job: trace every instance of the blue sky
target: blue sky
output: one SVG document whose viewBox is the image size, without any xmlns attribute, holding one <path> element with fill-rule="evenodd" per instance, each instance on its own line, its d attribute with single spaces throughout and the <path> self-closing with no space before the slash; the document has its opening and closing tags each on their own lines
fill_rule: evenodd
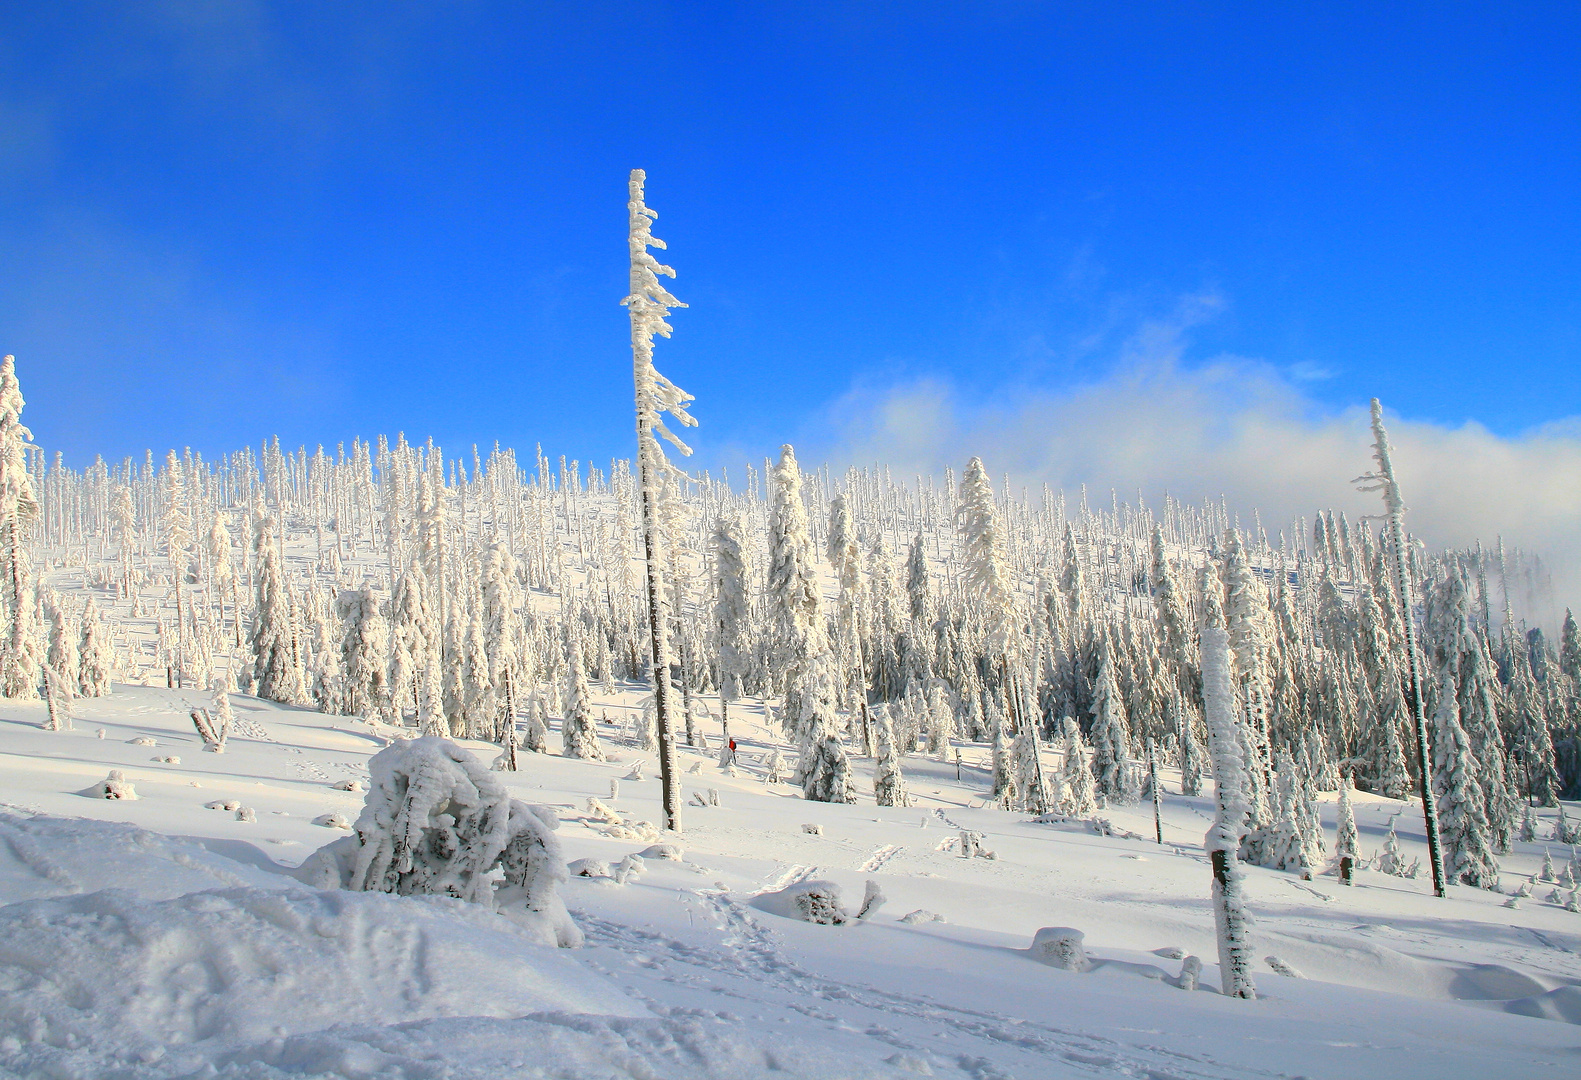
<svg viewBox="0 0 1581 1080">
<path fill-rule="evenodd" d="M 1407 417 L 1452 428 L 1474 419 L 1503 436 L 1581 414 L 1581 5 L 1443 5 L 1114 4 L 66 3 L 0 9 L 0 349 L 15 353 L 36 440 L 74 462 L 188 445 L 210 454 L 277 433 L 293 447 L 399 430 L 456 449 L 492 441 L 600 461 L 629 452 L 630 377 L 624 309 L 625 173 L 643 166 L 686 309 L 658 353 L 660 369 L 697 396 L 699 461 L 762 454 L 787 439 L 834 446 L 844 410 L 892 387 L 941 380 L 966 407 L 991 409 L 1107 379 L 1162 331 L 1170 362 L 1191 369 L 1231 356 L 1263 363 L 1312 412 L 1336 412 L 1376 394 Z"/>
</svg>

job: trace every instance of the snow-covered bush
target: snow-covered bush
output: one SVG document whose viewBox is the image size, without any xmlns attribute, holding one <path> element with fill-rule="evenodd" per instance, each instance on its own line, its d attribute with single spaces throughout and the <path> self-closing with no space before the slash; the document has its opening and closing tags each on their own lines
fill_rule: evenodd
<svg viewBox="0 0 1581 1080">
<path fill-rule="evenodd" d="M 843 925 L 851 921 L 851 917 L 843 905 L 840 887 L 832 881 L 814 880 L 795 883 L 781 890 L 760 895 L 753 903 L 760 909 L 779 916 L 822 925 Z"/>
<path fill-rule="evenodd" d="M 110 800 L 135 800 L 139 798 L 132 783 L 126 780 L 122 771 L 117 769 L 111 769 L 106 779 L 94 785 L 85 792 L 89 797 L 102 798 Z"/>
<path fill-rule="evenodd" d="M 1043 927 L 1036 932 L 1033 943 L 1029 951 L 1032 957 L 1042 963 L 1068 971 L 1079 972 L 1087 971 L 1091 966 L 1084 951 L 1084 935 L 1081 931 L 1067 927 Z"/>
<path fill-rule="evenodd" d="M 536 932 L 542 942 L 567 947 L 581 944 L 581 936 L 556 891 L 567 875 L 556 833 L 558 823 L 551 810 L 512 800 L 494 775 L 469 752 L 445 738 L 428 736 L 393 743 L 369 760 L 370 786 L 353 834 L 316 851 L 303 866 L 303 878 L 319 887 L 413 895 L 447 895 L 495 909 Z M 503 882 L 495 883 L 494 870 L 503 870 Z"/>
</svg>

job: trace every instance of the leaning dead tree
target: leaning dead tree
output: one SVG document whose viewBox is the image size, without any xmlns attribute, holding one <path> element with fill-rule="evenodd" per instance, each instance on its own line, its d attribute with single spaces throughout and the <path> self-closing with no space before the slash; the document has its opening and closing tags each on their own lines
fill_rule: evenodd
<svg viewBox="0 0 1581 1080">
<path fill-rule="evenodd" d="M 1386 544 L 1405 641 L 1409 695 L 1416 740 L 1421 799 L 1435 894 L 1442 899 L 1446 893 L 1436 800 L 1433 787 L 1422 679 L 1422 659 L 1413 613 L 1413 595 L 1405 555 L 1405 538 L 1402 521 L 1405 507 L 1393 469 L 1390 444 L 1384 427 L 1380 400 L 1374 397 L 1371 401 L 1371 424 L 1375 436 L 1374 455 L 1378 469 L 1354 480 L 1363 491 L 1381 491 L 1385 506 Z"/>
</svg>

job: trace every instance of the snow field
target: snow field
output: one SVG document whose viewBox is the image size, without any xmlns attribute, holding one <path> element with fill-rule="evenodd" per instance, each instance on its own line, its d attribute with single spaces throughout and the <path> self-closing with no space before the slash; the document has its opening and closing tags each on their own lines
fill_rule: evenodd
<svg viewBox="0 0 1581 1080">
<path fill-rule="evenodd" d="M 1355 887 L 1247 866 L 1254 949 L 1305 975 L 1289 979 L 1258 963 L 1259 1001 L 1220 998 L 1202 844 L 1210 800 L 1166 797 L 1163 848 L 1151 841 L 1151 805 L 1107 808 L 1113 836 L 1080 822 L 1042 824 L 983 805 L 988 772 L 910 755 L 902 760 L 917 807 L 872 805 L 870 761 L 856 757 L 858 805 L 808 803 L 789 784 L 765 785 L 756 757 L 772 743 L 760 710 L 732 708 L 741 761 L 734 778 L 714 765 L 715 754 L 680 749 L 685 793 L 717 789 L 720 806 L 687 806 L 680 860 L 649 858 L 629 882 L 573 877 L 561 892 L 588 938 L 582 950 L 535 946 L 507 920 L 458 901 L 310 890 L 289 874 L 310 852 L 345 832 L 312 824 L 330 811 L 355 820 L 363 796 L 332 785 L 357 776 L 395 728 L 232 696 L 242 726 L 223 755 L 203 753 L 180 692 L 120 685 L 110 698 L 80 700 L 73 732 L 42 731 L 43 703 L 0 704 L 0 1076 L 229 1076 L 1034 1077 L 1121 1075 L 1161 1077 L 1562 1075 L 1574 1057 L 1581 983 L 1581 917 L 1533 896 L 1511 911 L 1499 895 L 1463 887 L 1435 902 L 1426 882 L 1362 872 Z M 521 773 L 498 775 L 514 797 L 556 808 L 565 857 L 617 863 L 647 846 L 587 810 L 598 797 L 631 827 L 659 820 L 659 787 L 652 758 L 606 737 L 608 763 L 523 754 Z M 801 881 L 834 881 L 853 915 L 871 878 L 889 899 L 868 921 L 816 926 L 764 912 L 753 898 Z M 1392 815 L 1408 858 L 1423 846 L 1410 805 L 1355 795 L 1363 856 L 1376 852 Z M 1077 975 L 1035 962 L 1028 950 L 1037 929 L 1058 924 L 1082 930 L 1092 970 Z M 140 793 L 137 802 L 93 799 L 78 793 L 119 767 Z M 1541 866 L 1543 844 L 1524 844 L 1504 862 L 1507 884 Z M 1183 953 L 1203 958 L 1202 991 L 1176 989 Z M 961 857 L 960 830 L 978 832 L 995 859 Z M 204 805 L 229 798 L 255 810 L 255 823 Z M 613 715 L 636 704 L 631 689 L 594 702 Z M 498 748 L 466 743 L 487 764 Z M 944 921 L 902 922 L 917 909 Z M 645 780 L 625 780 L 640 759 Z"/>
</svg>

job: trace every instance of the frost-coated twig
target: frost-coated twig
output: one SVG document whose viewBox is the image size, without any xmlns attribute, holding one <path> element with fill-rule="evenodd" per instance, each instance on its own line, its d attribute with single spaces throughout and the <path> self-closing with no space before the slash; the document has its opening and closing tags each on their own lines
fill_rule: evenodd
<svg viewBox="0 0 1581 1080">
<path fill-rule="evenodd" d="M 1422 663 L 1413 614 L 1413 595 L 1405 561 L 1405 544 L 1402 520 L 1405 507 L 1392 465 L 1391 448 L 1383 422 L 1380 400 L 1374 397 L 1371 401 L 1371 424 L 1375 436 L 1374 455 L 1379 470 L 1355 479 L 1361 491 L 1380 491 L 1386 508 L 1387 548 L 1405 639 L 1410 702 L 1416 738 L 1421 798 L 1435 894 L 1442 899 L 1446 894 L 1435 793 L 1433 789 L 1422 681 Z"/>
</svg>

